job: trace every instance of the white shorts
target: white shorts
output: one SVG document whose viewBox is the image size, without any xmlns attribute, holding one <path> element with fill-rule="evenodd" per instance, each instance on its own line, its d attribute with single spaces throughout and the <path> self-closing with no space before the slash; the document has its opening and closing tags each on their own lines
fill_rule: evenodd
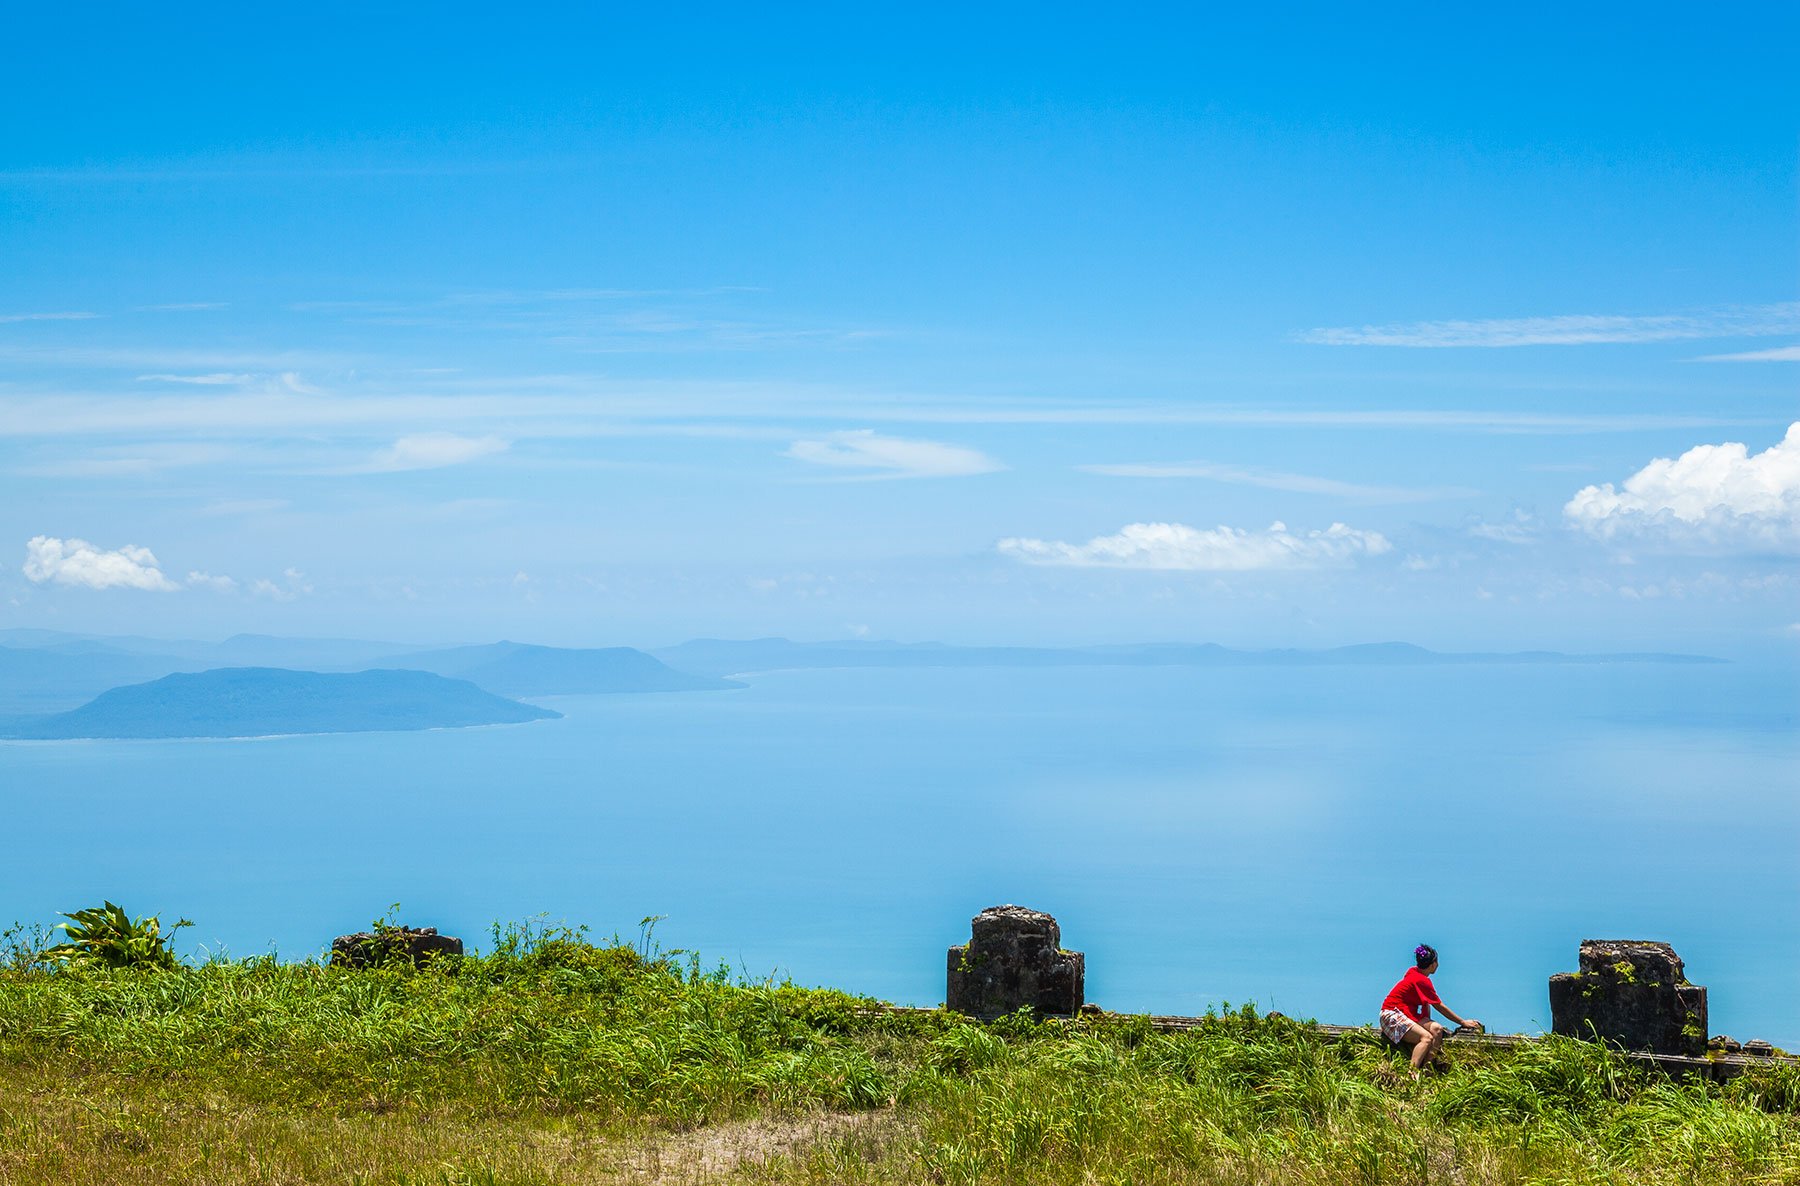
<svg viewBox="0 0 1800 1186">
<path fill-rule="evenodd" d="M 1405 1037 L 1413 1026 L 1420 1024 L 1404 1012 L 1397 1009 L 1386 1009 L 1380 1013 L 1380 1029 L 1389 1042 L 1397 1046 L 1403 1045 Z"/>
</svg>

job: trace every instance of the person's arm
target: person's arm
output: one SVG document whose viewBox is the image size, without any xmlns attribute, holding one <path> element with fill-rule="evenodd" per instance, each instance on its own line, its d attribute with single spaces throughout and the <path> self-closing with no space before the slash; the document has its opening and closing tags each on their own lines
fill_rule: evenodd
<svg viewBox="0 0 1800 1186">
<path fill-rule="evenodd" d="M 1464 1026 L 1480 1030 L 1484 1028 L 1479 1020 L 1471 1018 L 1466 1019 L 1458 1015 L 1440 1000 L 1435 1005 L 1436 1010 L 1459 1026 Z"/>
</svg>

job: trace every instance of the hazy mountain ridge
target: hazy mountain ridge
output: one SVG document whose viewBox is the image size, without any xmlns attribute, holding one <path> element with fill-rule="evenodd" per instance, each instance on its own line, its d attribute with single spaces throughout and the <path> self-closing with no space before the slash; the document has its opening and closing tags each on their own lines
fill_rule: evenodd
<svg viewBox="0 0 1800 1186">
<path fill-rule="evenodd" d="M 699 639 L 650 652 L 672 666 L 689 671 L 721 675 L 785 669 L 862 667 L 877 668 L 966 667 L 1181 666 L 1297 666 L 1507 664 L 1721 663 L 1726 661 L 1708 656 L 1661 653 L 1571 654 L 1550 651 L 1500 652 L 1436 652 L 1413 644 L 1396 642 L 1362 644 L 1318 650 L 1237 650 L 1213 643 L 1118 644 L 1068 648 L 1030 647 L 966 647 L 935 643 L 914 644 L 853 640 L 801 644 L 780 637 L 749 640 Z"/>
<path fill-rule="evenodd" d="M 644 692 L 719 690 L 744 686 L 733 681 L 677 670 L 645 652 L 627 647 L 573 649 L 540 646 L 504 641 L 492 644 L 396 654 L 387 660 L 388 665 L 426 671 L 467 680 L 499 694 L 530 696 Z"/>
<path fill-rule="evenodd" d="M 255 667 L 214 669 L 198 673 L 176 673 L 145 683 L 112 689 L 73 711 L 7 723 L 5 737 L 38 740 L 125 738 L 226 738 L 294 734 L 412 730 L 520 723 L 560 717 L 560 713 L 496 696 L 468 682 L 417 671 L 373 670 L 354 673 L 326 673 Z"/>
<path fill-rule="evenodd" d="M 220 640 L 160 639 L 129 635 L 99 635 L 26 628 L 0 630 L 0 647 L 55 653 L 84 653 L 159 657 L 171 663 L 187 664 L 198 670 L 235 666 L 282 667 L 295 670 L 360 670 L 376 667 L 381 658 L 412 649 L 400 644 L 376 640 L 295 637 L 242 633 Z"/>
<path fill-rule="evenodd" d="M 1374 643 L 1319 650 L 1237 650 L 1214 643 L 1119 644 L 1084 647 L 990 647 L 860 640 L 802 643 L 782 638 L 739 640 L 699 639 L 649 652 L 628 647 L 560 648 L 510 642 L 418 650 L 375 641 L 239 635 L 217 642 L 89 635 L 17 629 L 0 631 L 0 712 L 13 718 L 0 721 L 0 734 L 13 737 L 138 736 L 239 736 L 256 734 L 423 728 L 534 719 L 508 716 L 514 697 L 721 690 L 744 685 L 722 677 L 736 673 L 815 668 L 1061 668 L 1099 666 L 1436 666 L 1466 664 L 1724 663 L 1697 655 L 1645 653 L 1573 655 L 1550 651 L 1442 653 L 1405 643 Z M 289 675 L 389 677 L 380 694 L 330 712 L 314 701 L 312 689 L 328 685 L 265 682 L 269 703 L 251 712 L 222 672 L 277 671 Z M 210 708 L 169 691 L 187 687 L 169 676 L 208 675 L 214 683 L 196 685 L 226 699 Z M 461 684 L 495 702 L 459 702 L 429 680 Z M 337 685 L 371 695 L 380 682 Z M 409 672 L 427 680 L 407 686 L 390 679 Z M 407 693 L 419 698 L 410 706 L 399 701 Z M 233 697 L 244 716 L 231 716 Z"/>
<path fill-rule="evenodd" d="M 206 666 L 167 655 L 136 654 L 117 650 L 65 650 L 58 647 L 0 647 L 0 712 L 48 712 L 76 707 L 111 688 L 155 679 L 176 672 L 202 669 Z"/>
</svg>

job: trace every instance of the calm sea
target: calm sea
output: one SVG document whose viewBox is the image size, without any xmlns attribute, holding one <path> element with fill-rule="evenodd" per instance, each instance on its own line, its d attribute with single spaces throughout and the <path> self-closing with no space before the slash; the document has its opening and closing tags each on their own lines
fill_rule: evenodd
<svg viewBox="0 0 1800 1186">
<path fill-rule="evenodd" d="M 1056 914 L 1067 946 L 1088 953 L 1088 998 L 1112 1009 L 1191 1013 L 1228 1000 L 1341 1023 L 1366 1021 L 1420 940 L 1442 950 L 1438 986 L 1451 1006 L 1506 1031 L 1547 1026 L 1546 976 L 1572 967 L 1582 937 L 1660 938 L 1675 943 L 1693 980 L 1711 987 L 1712 1030 L 1800 1048 L 1800 681 L 1789 667 L 1709 666 L 813 671 L 756 675 L 742 692 L 551 699 L 566 719 L 521 727 L 235 741 L 0 743 L 12 841 L 0 873 L 0 920 L 41 921 L 110 896 L 133 911 L 195 918 L 195 942 L 234 954 L 310 955 L 399 901 L 401 917 L 485 944 L 489 923 L 544 915 L 635 938 L 640 917 L 662 914 L 655 938 L 756 978 L 774 974 L 921 1005 L 942 1000 L 944 953 L 983 906 L 1013 901 Z"/>
</svg>

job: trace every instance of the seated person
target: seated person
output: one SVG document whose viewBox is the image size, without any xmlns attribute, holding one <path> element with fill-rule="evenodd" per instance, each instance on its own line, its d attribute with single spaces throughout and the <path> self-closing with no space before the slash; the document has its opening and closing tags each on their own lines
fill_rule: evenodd
<svg viewBox="0 0 1800 1186">
<path fill-rule="evenodd" d="M 1442 1045 L 1446 1032 L 1445 1027 L 1429 1017 L 1433 1008 L 1458 1025 L 1478 1030 L 1482 1028 L 1480 1021 L 1460 1017 L 1440 1000 L 1429 977 L 1438 969 L 1438 953 L 1429 945 L 1421 944 L 1415 950 L 1415 967 L 1408 970 L 1383 1001 L 1380 1014 L 1380 1027 L 1384 1036 L 1397 1047 L 1412 1047 L 1411 1062 L 1413 1077 L 1417 1079 L 1426 1063 L 1435 1057 Z"/>
</svg>

